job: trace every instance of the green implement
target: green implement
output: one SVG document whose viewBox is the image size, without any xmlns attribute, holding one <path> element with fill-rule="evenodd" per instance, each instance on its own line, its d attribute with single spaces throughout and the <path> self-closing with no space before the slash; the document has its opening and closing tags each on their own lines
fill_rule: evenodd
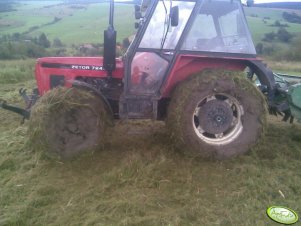
<svg viewBox="0 0 301 226">
<path fill-rule="evenodd" d="M 293 116 L 299 122 L 301 122 L 301 76 L 290 75 L 284 74 L 274 73 L 276 83 L 278 84 L 280 88 L 286 90 L 287 94 L 286 93 L 287 98 L 287 102 L 288 102 L 292 117 Z"/>
<path fill-rule="evenodd" d="M 291 113 L 298 121 L 299 122 L 301 122 L 301 83 L 297 84 L 296 84 L 289 87 L 288 96 L 288 102 L 290 107 Z"/>
</svg>

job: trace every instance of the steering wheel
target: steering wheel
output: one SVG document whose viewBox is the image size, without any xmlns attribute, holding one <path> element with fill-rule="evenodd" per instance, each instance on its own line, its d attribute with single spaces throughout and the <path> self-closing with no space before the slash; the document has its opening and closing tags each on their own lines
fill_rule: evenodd
<svg viewBox="0 0 301 226">
<path fill-rule="evenodd" d="M 206 50 L 215 50 L 219 49 L 224 46 L 224 45 L 220 37 L 215 37 L 211 39 L 197 39 L 196 43 L 196 47 L 197 49 Z"/>
</svg>

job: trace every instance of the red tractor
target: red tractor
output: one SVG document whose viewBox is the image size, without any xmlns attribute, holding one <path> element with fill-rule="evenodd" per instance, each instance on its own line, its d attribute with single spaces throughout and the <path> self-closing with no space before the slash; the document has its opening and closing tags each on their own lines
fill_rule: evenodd
<svg viewBox="0 0 301 226">
<path fill-rule="evenodd" d="M 137 32 L 127 51 L 122 58 L 115 58 L 116 32 L 113 26 L 114 6 L 112 0 L 110 6 L 110 25 L 104 32 L 104 57 L 48 57 L 38 59 L 35 72 L 38 89 L 29 99 L 23 91 L 22 96 L 27 97 L 28 109 L 35 103 L 36 97 L 40 97 L 37 103 L 51 101 L 51 92 L 57 92 L 60 86 L 72 88 L 71 101 L 83 100 L 80 105 L 71 109 L 58 109 L 50 113 L 55 115 L 56 120 L 46 125 L 45 132 L 49 145 L 62 157 L 68 157 L 93 147 L 103 140 L 105 123 L 100 122 L 104 116 L 118 119 L 146 119 L 165 120 L 172 138 L 181 146 L 183 151 L 194 154 L 217 159 L 227 158 L 244 153 L 254 145 L 261 135 L 266 121 L 267 103 L 271 109 L 280 112 L 288 112 L 288 106 L 284 103 L 273 103 L 277 88 L 273 73 L 257 57 L 240 0 L 146 0 L 139 6 L 135 6 L 135 12 Z M 247 67 L 259 78 L 261 91 L 243 75 Z M 5 104 L 6 108 L 19 113 L 28 118 L 31 111 L 21 109 Z M 91 97 L 79 98 L 76 90 L 93 93 Z M 55 126 L 57 133 L 46 131 Z M 35 117 L 39 113 L 35 111 L 30 117 Z M 103 114 L 93 114 L 100 111 Z"/>
</svg>

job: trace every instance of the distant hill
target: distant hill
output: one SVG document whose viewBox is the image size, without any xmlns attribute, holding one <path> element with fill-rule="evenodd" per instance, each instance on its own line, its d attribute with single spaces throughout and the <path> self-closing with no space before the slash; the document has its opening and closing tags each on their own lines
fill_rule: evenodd
<svg viewBox="0 0 301 226">
<path fill-rule="evenodd" d="M 13 1 L 2 1 L 4 2 L 0 2 L 0 13 L 3 12 L 9 12 L 14 10 L 12 6 Z"/>
<path fill-rule="evenodd" d="M 290 9 L 300 9 L 301 11 L 301 2 L 277 2 L 272 3 L 262 3 L 258 4 L 258 3 L 253 5 L 253 6 L 258 7 L 273 8 Z"/>
</svg>

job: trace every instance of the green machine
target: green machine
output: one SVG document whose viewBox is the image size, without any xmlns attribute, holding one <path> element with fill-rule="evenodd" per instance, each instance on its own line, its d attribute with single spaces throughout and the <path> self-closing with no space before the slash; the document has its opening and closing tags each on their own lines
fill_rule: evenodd
<svg viewBox="0 0 301 226">
<path fill-rule="evenodd" d="M 294 117 L 297 121 L 301 123 L 301 76 L 282 74 L 278 73 L 274 73 L 274 75 L 275 81 L 278 87 L 277 89 L 278 95 L 277 94 L 276 102 L 281 103 L 284 105 L 289 105 L 289 110 L 288 114 L 284 116 L 284 120 L 286 121 L 290 116 L 291 120 L 292 121 Z M 290 115 L 289 117 L 287 116 Z"/>
<path fill-rule="evenodd" d="M 288 102 L 290 107 L 291 113 L 298 121 L 299 122 L 301 122 L 301 83 L 297 84 L 296 84 L 289 87 L 288 94 Z"/>
</svg>

